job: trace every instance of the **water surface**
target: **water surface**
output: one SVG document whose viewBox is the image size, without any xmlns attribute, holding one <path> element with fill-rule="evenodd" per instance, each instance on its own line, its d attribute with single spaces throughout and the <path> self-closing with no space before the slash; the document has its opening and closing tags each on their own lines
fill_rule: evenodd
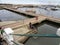
<svg viewBox="0 0 60 45">
<path fill-rule="evenodd" d="M 37 37 L 39 38 L 35 39 L 33 37 L 29 39 L 25 44 L 26 45 L 59 45 L 60 41 L 60 38 L 49 38 L 45 37 L 41 38 L 43 37 Z M 56 34 L 57 28 L 49 25 L 47 24 L 43 24 L 43 25 L 38 27 L 38 34 Z"/>
<path fill-rule="evenodd" d="M 14 13 L 10 11 L 4 10 L 5 9 L 1 10 L 0 11 L 0 20 L 5 21 L 14 21 L 27 19 L 27 17 L 22 16 L 19 14 Z"/>
<path fill-rule="evenodd" d="M 39 7 L 34 8 L 24 7 L 23 8 L 19 8 L 16 10 L 20 11 L 23 10 L 21 11 L 31 10 L 35 10 L 37 12 L 34 14 L 43 14 L 43 15 L 52 17 L 56 18 L 60 18 L 60 10 L 53 11 L 51 10 L 46 10 L 42 8 L 37 8 Z"/>
</svg>

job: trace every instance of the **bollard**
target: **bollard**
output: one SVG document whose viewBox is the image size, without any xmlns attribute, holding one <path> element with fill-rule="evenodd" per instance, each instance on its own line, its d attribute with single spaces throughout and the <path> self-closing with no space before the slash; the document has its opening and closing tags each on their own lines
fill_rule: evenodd
<svg viewBox="0 0 60 45">
<path fill-rule="evenodd" d="M 15 44 L 11 41 L 14 41 L 13 36 L 14 35 L 9 35 L 13 33 L 13 30 L 10 28 L 5 28 L 4 30 L 3 37 L 6 41 L 8 44 L 8 45 L 12 45 Z"/>
<path fill-rule="evenodd" d="M 56 35 L 60 36 L 60 28 L 58 28 L 56 34 Z"/>
</svg>

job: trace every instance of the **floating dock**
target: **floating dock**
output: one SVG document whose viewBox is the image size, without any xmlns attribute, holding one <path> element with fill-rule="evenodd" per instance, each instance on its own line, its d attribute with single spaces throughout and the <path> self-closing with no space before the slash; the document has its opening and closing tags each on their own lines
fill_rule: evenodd
<svg viewBox="0 0 60 45">
<path fill-rule="evenodd" d="M 60 24 L 60 19 L 52 17 L 41 15 L 43 14 L 39 15 L 35 14 L 26 12 L 15 10 L 17 9 L 7 8 L 9 7 L 4 7 L 5 10 L 8 10 L 16 13 L 21 14 L 24 16 L 30 16 L 34 18 L 31 18 L 19 21 L 12 21 L 0 22 L 0 27 L 7 28 L 9 27 L 13 29 L 14 33 L 23 34 L 30 34 L 37 33 L 37 31 L 35 30 L 30 29 L 29 27 L 29 23 L 36 24 L 37 23 L 41 23 L 46 20 L 53 22 L 58 23 Z M 24 40 L 25 42 L 27 38 L 28 40 L 28 37 L 24 36 L 14 36 L 15 41 L 22 43 L 24 43 Z M 36 15 L 38 18 L 39 19 L 36 19 Z"/>
</svg>

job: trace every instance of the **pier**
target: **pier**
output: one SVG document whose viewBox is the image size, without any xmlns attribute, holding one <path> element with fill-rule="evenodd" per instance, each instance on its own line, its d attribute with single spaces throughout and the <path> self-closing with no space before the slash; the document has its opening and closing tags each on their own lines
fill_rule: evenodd
<svg viewBox="0 0 60 45">
<path fill-rule="evenodd" d="M 5 10 L 11 11 L 18 14 L 22 14 L 22 16 L 26 16 L 29 17 L 29 16 L 33 18 L 24 19 L 26 20 L 14 21 L 10 21 L 0 22 L 0 27 L 4 28 L 8 28 L 9 27 L 13 29 L 14 33 L 19 34 L 31 34 L 35 33 L 33 34 L 37 33 L 36 29 L 34 30 L 30 29 L 29 27 L 29 23 L 32 23 L 32 25 L 37 23 L 41 23 L 46 20 L 49 21 L 60 24 L 60 19 L 52 17 L 41 15 L 43 14 L 40 15 L 39 13 L 39 15 L 32 13 L 25 12 L 16 10 L 17 9 L 7 8 L 9 7 L 4 7 Z M 24 43 L 24 41 L 25 41 L 29 38 L 25 36 L 14 36 L 15 41 L 22 43 Z M 36 17 L 37 17 L 37 18 L 36 19 Z"/>
</svg>

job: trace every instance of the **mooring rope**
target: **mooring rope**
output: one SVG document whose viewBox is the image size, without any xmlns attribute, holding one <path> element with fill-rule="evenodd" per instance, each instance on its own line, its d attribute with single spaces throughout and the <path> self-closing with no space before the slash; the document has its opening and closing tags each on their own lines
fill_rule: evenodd
<svg viewBox="0 0 60 45">
<path fill-rule="evenodd" d="M 60 36 L 58 36 L 55 34 L 12 34 L 10 35 L 21 36 L 27 36 L 38 37 L 45 37 L 56 38 L 60 38 Z"/>
</svg>

